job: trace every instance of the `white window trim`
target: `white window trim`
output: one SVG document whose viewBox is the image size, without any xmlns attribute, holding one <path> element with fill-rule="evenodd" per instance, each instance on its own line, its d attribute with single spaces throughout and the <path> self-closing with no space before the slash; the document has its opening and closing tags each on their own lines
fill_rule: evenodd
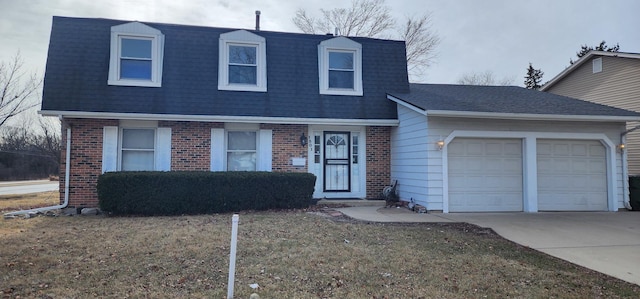
<svg viewBox="0 0 640 299">
<path fill-rule="evenodd" d="M 256 160 L 255 163 L 255 169 L 252 171 L 258 171 L 260 162 L 259 151 L 260 148 L 259 143 L 259 139 L 260 137 L 259 130 L 251 130 L 233 129 L 231 130 L 225 130 L 225 139 L 224 158 L 225 156 L 224 163 L 224 169 L 227 171 L 233 171 L 228 169 L 228 164 L 229 160 L 228 155 L 231 152 L 238 152 L 247 153 L 251 152 L 255 153 Z M 248 132 L 255 133 L 255 141 L 256 146 L 254 150 L 229 150 L 229 132 Z"/>
<path fill-rule="evenodd" d="M 122 163 L 123 151 L 135 151 L 148 152 L 153 151 L 153 159 L 154 163 L 153 170 L 148 171 L 155 171 L 157 168 L 156 162 L 157 158 L 158 144 L 158 135 L 157 128 L 153 127 L 132 127 L 126 126 L 128 127 L 119 127 L 118 134 L 118 146 L 117 171 L 122 171 Z M 123 131 L 127 129 L 153 130 L 154 134 L 154 144 L 153 149 L 141 149 L 137 150 L 133 149 L 123 149 L 122 145 L 123 143 Z"/>
<path fill-rule="evenodd" d="M 219 59 L 218 88 L 219 90 L 242 91 L 267 92 L 267 75 L 266 70 L 267 66 L 266 57 L 266 42 L 265 38 L 249 32 L 245 30 L 239 30 L 221 34 L 219 40 Z M 247 46 L 256 47 L 256 84 L 241 84 L 229 83 L 229 76 L 228 72 L 229 60 L 229 46 L 233 45 L 238 46 Z"/>
<path fill-rule="evenodd" d="M 108 85 L 129 86 L 152 87 L 161 87 L 164 46 L 164 35 L 158 30 L 138 22 L 133 22 L 111 27 L 111 36 L 110 59 Z M 121 42 L 122 38 L 143 39 L 152 40 L 152 61 L 151 80 L 126 79 L 120 78 Z"/>
<path fill-rule="evenodd" d="M 345 37 L 338 37 L 321 42 L 318 46 L 319 83 L 319 90 L 320 94 L 335 95 L 344 95 L 361 96 L 363 95 L 362 78 L 362 45 Z M 348 52 L 354 54 L 354 89 L 332 88 L 329 87 L 329 52 Z"/>
<path fill-rule="evenodd" d="M 600 57 L 592 60 L 592 72 L 594 73 L 598 73 L 602 72 L 602 66 L 603 68 L 602 61 L 602 57 Z"/>
</svg>

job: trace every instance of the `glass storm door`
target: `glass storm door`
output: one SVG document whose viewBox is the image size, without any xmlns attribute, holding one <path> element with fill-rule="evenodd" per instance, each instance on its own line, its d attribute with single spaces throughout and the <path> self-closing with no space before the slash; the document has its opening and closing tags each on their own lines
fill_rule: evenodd
<svg viewBox="0 0 640 299">
<path fill-rule="evenodd" d="M 324 132 L 324 192 L 350 192 L 350 143 L 350 132 Z"/>
</svg>

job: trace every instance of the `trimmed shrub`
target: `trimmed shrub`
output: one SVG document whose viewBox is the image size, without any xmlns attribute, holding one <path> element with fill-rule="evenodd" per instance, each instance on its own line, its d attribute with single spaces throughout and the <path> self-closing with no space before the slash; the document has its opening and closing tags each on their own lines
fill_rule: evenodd
<svg viewBox="0 0 640 299">
<path fill-rule="evenodd" d="M 173 215 L 235 212 L 245 210 L 290 209 L 295 208 L 305 208 L 311 206 L 316 176 L 308 173 L 250 172 L 161 172 L 143 171 L 141 172 L 108 172 L 99 177 L 97 186 L 99 205 L 103 211 L 116 215 Z"/>
</svg>

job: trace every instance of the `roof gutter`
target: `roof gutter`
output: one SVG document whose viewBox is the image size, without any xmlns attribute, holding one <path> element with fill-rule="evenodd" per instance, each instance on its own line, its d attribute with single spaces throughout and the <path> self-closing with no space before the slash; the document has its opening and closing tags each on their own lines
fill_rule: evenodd
<svg viewBox="0 0 640 299">
<path fill-rule="evenodd" d="M 22 215 L 27 215 L 49 211 L 54 210 L 66 208 L 69 202 L 69 191 L 70 169 L 71 141 L 71 128 L 67 126 L 66 133 L 66 144 L 65 167 L 65 179 L 64 196 L 64 200 L 62 204 L 58 205 L 39 208 L 26 210 L 17 211 L 4 214 L 4 218 L 11 218 L 15 216 Z"/>
<path fill-rule="evenodd" d="M 70 118 L 118 119 L 123 120 L 155 120 L 178 121 L 220 122 L 253 123 L 284 124 L 328 125 L 346 125 L 369 126 L 398 126 L 399 122 L 397 119 L 351 119 L 307 118 L 281 117 L 236 116 L 197 115 L 159 114 L 126 113 L 95 112 L 42 110 L 37 112 L 44 116 L 55 116 L 60 115 Z"/>
<path fill-rule="evenodd" d="M 471 118 L 482 118 L 501 119 L 524 120 L 538 120 L 561 121 L 584 121 L 595 122 L 593 121 L 602 122 L 617 122 L 640 121 L 640 116 L 636 117 L 630 116 L 618 116 L 596 115 L 566 115 L 544 114 L 520 113 L 509 113 L 487 112 L 454 111 L 446 110 L 427 110 L 425 115 L 432 116 L 448 117 Z"/>
</svg>

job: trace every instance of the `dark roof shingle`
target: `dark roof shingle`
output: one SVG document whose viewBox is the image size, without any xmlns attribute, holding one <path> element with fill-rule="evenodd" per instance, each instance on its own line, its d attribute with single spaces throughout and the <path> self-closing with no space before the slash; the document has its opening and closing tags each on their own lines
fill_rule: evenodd
<svg viewBox="0 0 640 299">
<path fill-rule="evenodd" d="M 404 93 L 388 92 L 391 96 L 427 112 L 431 110 L 465 112 L 476 112 L 518 114 L 565 115 L 606 116 L 619 116 L 640 117 L 640 113 L 584 101 L 572 98 L 539 91 L 531 90 L 515 86 L 488 86 L 433 84 L 410 84 L 410 93 Z"/>
<path fill-rule="evenodd" d="M 311 118 L 358 119 L 396 119 L 396 106 L 386 99 L 386 92 L 408 92 L 409 88 L 406 66 L 404 42 L 362 38 L 351 38 L 362 44 L 363 80 L 364 96 L 336 96 L 319 94 L 318 79 L 318 43 L 334 36 L 258 31 L 249 31 L 266 38 L 268 92 L 219 91 L 217 87 L 218 81 L 218 51 L 219 35 L 236 29 L 150 23 L 143 23 L 161 31 L 165 37 L 162 88 L 115 86 L 107 85 L 109 66 L 111 26 L 123 24 L 130 21 L 102 19 L 54 17 L 46 68 L 42 107 L 43 111 L 68 111 L 159 114 Z"/>
</svg>

